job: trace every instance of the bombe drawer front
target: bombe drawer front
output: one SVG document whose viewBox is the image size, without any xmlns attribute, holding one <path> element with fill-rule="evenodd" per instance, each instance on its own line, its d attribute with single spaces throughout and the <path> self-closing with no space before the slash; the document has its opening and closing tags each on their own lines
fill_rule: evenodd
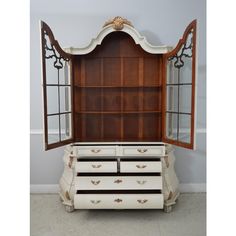
<svg viewBox="0 0 236 236">
<path fill-rule="evenodd" d="M 116 148 L 114 146 L 110 147 L 111 146 L 78 146 L 80 147 L 76 147 L 75 152 L 78 156 L 115 156 L 116 154 Z"/>
<path fill-rule="evenodd" d="M 162 194 L 76 194 L 74 198 L 74 204 L 76 209 L 162 209 L 163 207 L 163 203 L 164 199 Z"/>
<path fill-rule="evenodd" d="M 149 161 L 137 160 L 133 161 L 121 160 L 120 165 L 120 172 L 123 173 L 130 173 L 128 172 L 137 173 L 145 173 L 143 172 L 150 173 L 148 172 L 155 173 L 161 173 L 162 171 L 162 164 L 159 158 L 158 160 Z"/>
<path fill-rule="evenodd" d="M 125 146 L 127 147 L 122 147 L 122 155 L 125 156 L 164 156 L 165 154 L 165 147 L 163 146 Z"/>
<path fill-rule="evenodd" d="M 153 189 L 162 190 L 162 176 L 92 176 L 86 177 L 88 176 L 80 176 L 75 178 L 75 189 L 78 190 L 113 190 L 118 189 L 116 190 L 136 189 Z"/>
<path fill-rule="evenodd" d="M 93 173 L 98 172 L 111 173 L 116 173 L 117 171 L 117 161 L 83 161 L 77 160 L 75 167 L 75 171 L 78 173 L 84 173 L 89 172 Z"/>
</svg>

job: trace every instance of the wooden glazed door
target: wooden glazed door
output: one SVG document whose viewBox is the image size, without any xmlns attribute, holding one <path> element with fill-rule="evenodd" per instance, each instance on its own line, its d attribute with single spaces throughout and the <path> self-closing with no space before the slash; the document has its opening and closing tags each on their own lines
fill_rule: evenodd
<svg viewBox="0 0 236 236">
<path fill-rule="evenodd" d="M 167 71 L 164 73 L 163 90 L 164 95 L 163 108 L 163 141 L 168 143 L 187 148 L 194 149 L 195 116 L 195 86 L 196 56 L 196 20 L 193 20 L 186 29 L 181 40 L 179 42 L 175 48 L 164 56 L 164 67 L 163 71 Z"/>
<path fill-rule="evenodd" d="M 71 102 L 72 100 L 72 80 L 70 70 L 71 72 L 71 65 L 72 55 L 68 54 L 63 51 L 58 43 L 55 39 L 51 30 L 47 24 L 41 21 L 41 40 L 42 62 L 42 76 L 43 92 L 44 124 L 44 128 L 45 148 L 46 150 L 65 145 L 73 141 L 73 134 L 72 119 L 73 115 Z"/>
</svg>

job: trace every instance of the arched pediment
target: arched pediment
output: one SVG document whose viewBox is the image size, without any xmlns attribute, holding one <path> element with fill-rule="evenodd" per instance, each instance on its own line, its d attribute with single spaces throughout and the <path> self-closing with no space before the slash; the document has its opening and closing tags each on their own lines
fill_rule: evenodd
<svg viewBox="0 0 236 236">
<path fill-rule="evenodd" d="M 140 35 L 138 31 L 134 28 L 130 22 L 120 17 L 116 17 L 112 20 L 110 20 L 104 24 L 104 26 L 100 32 L 98 33 L 97 37 L 92 39 L 88 46 L 82 48 L 74 47 L 64 48 L 64 50 L 68 53 L 78 55 L 82 55 L 87 54 L 93 51 L 97 46 L 101 44 L 104 38 L 109 34 L 113 32 L 120 31 L 124 32 L 131 36 L 136 44 L 140 45 L 143 50 L 149 53 L 156 54 L 160 54 L 167 53 L 170 49 L 171 48 L 164 45 L 160 46 L 156 46 L 152 45 L 148 42 L 144 36 Z"/>
</svg>

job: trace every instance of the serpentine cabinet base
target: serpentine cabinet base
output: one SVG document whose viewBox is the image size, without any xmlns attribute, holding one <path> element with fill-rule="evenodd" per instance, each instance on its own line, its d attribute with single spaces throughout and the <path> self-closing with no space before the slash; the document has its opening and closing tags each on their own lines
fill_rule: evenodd
<svg viewBox="0 0 236 236">
<path fill-rule="evenodd" d="M 68 145 L 65 150 L 64 159 L 65 166 L 63 174 L 60 180 L 60 197 L 67 211 L 71 212 L 75 209 L 164 209 L 165 212 L 170 212 L 179 195 L 178 187 L 179 183 L 174 168 L 175 158 L 172 146 L 161 143 L 155 143 L 106 143 L 86 143 Z"/>
</svg>

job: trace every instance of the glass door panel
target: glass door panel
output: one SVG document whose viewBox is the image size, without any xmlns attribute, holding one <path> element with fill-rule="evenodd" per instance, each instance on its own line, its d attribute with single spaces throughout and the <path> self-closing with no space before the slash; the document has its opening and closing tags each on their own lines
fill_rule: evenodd
<svg viewBox="0 0 236 236">
<path fill-rule="evenodd" d="M 195 70 L 196 38 L 196 19 L 187 28 L 182 38 L 173 50 L 165 55 L 165 64 L 166 76 L 164 80 L 164 92 L 165 96 L 163 109 L 164 117 L 163 121 L 164 125 L 164 135 L 163 139 L 165 142 L 188 148 L 193 149 L 194 145 L 194 135 L 195 113 Z"/>
<path fill-rule="evenodd" d="M 41 38 L 42 60 L 43 87 L 44 109 L 44 116 L 45 148 L 46 150 L 61 146 L 69 143 L 73 141 L 72 124 L 72 106 L 71 102 L 72 100 L 71 87 L 72 85 L 71 80 L 70 65 L 72 57 L 71 55 L 64 52 L 58 43 L 55 39 L 51 30 L 44 22 L 41 22 Z"/>
</svg>

